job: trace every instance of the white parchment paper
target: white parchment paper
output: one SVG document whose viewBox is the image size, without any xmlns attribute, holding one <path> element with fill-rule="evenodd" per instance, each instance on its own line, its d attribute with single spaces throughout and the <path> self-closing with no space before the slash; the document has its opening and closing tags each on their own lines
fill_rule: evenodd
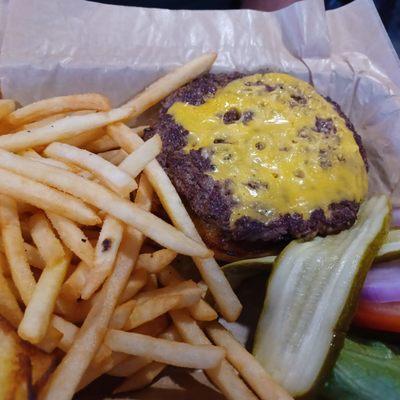
<svg viewBox="0 0 400 400">
<path fill-rule="evenodd" d="M 46 97 L 79 92 L 96 91 L 109 95 L 115 105 L 124 101 L 165 72 L 206 51 L 217 51 L 219 55 L 214 70 L 228 70 L 253 71 L 269 69 L 288 72 L 312 82 L 322 95 L 327 95 L 340 104 L 353 122 L 364 141 L 370 164 L 371 192 L 384 192 L 391 195 L 395 205 L 400 206 L 400 63 L 380 20 L 372 0 L 357 0 L 345 7 L 325 12 L 323 0 L 305 0 L 272 14 L 246 10 L 220 11 L 173 11 L 104 5 L 78 0 L 0 0 L 0 83 L 3 96 L 13 98 L 24 104 Z M 137 399 L 191 399 L 200 398 L 221 399 L 208 387 L 186 381 L 178 374 L 173 387 L 168 377 L 162 379 L 149 391 L 144 391 Z M 160 395 L 159 386 L 169 389 Z"/>
</svg>

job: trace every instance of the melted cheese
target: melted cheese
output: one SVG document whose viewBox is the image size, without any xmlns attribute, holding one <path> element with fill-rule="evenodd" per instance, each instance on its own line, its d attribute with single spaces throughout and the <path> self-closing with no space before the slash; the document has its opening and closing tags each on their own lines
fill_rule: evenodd
<svg viewBox="0 0 400 400">
<path fill-rule="evenodd" d="M 249 76 L 235 80 L 219 90 L 202 105 L 194 106 L 181 102 L 174 103 L 168 111 L 179 124 L 189 131 L 185 152 L 202 149 L 202 154 L 209 157 L 214 170 L 207 172 L 213 179 L 223 182 L 229 182 L 229 187 L 236 203 L 231 214 L 231 225 L 240 217 L 247 216 L 267 223 L 287 213 L 298 213 L 305 219 L 309 218 L 313 210 L 321 208 L 329 216 L 328 205 L 345 200 L 361 202 L 367 191 L 367 172 L 353 135 L 332 105 L 316 92 L 311 85 L 286 74 L 268 73 Z M 318 117 L 319 122 L 323 132 L 318 132 L 316 126 Z M 229 122 L 229 115 L 237 120 Z"/>
</svg>

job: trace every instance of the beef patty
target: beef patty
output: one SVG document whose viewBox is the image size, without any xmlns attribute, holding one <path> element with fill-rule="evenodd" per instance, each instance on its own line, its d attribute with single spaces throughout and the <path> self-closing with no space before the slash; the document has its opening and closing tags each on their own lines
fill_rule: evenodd
<svg viewBox="0 0 400 400">
<path fill-rule="evenodd" d="M 367 191 L 367 158 L 360 137 L 337 103 L 316 93 L 311 86 L 288 75 L 267 73 L 247 76 L 239 73 L 221 74 L 209 73 L 193 81 L 170 95 L 162 104 L 157 122 L 144 133 L 146 139 L 157 133 L 162 137 L 163 149 L 158 159 L 204 232 L 209 231 L 203 236 L 208 244 L 232 255 L 243 253 L 237 249 L 264 250 L 268 244 L 286 241 L 295 238 L 307 238 L 339 232 L 352 226 L 356 219 L 359 205 Z M 290 159 L 301 165 L 294 169 Z M 327 198 L 321 196 L 321 191 L 327 191 Z"/>
</svg>

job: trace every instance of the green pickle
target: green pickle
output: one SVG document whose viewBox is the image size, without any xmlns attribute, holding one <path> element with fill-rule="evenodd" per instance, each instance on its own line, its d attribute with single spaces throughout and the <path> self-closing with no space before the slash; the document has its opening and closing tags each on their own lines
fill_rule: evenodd
<svg viewBox="0 0 400 400">
<path fill-rule="evenodd" d="M 223 266 L 222 269 L 229 282 L 233 289 L 238 288 L 243 281 L 253 276 L 260 274 L 264 272 L 269 272 L 272 268 L 274 262 L 277 256 L 271 255 L 265 257 L 250 259 L 242 260 L 230 263 Z"/>
<path fill-rule="evenodd" d="M 376 258 L 374 262 L 379 262 L 388 261 L 400 258 L 400 229 L 394 229 L 390 230 L 384 243 L 379 250 Z"/>
<path fill-rule="evenodd" d="M 385 196 L 377 196 L 368 200 L 361 205 L 356 222 L 353 227 L 336 235 L 316 238 L 308 242 L 292 241 L 276 259 L 269 281 L 267 292 L 255 335 L 253 354 L 275 380 L 283 386 L 296 398 L 310 398 L 324 381 L 334 364 L 343 345 L 346 333 L 355 311 L 360 292 L 368 271 L 388 233 L 391 211 L 390 200 Z"/>
</svg>

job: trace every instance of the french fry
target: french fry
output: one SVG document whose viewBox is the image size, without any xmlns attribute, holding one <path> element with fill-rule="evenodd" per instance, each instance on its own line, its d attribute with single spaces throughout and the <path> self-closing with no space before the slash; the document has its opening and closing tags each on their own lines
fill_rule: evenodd
<svg viewBox="0 0 400 400">
<path fill-rule="evenodd" d="M 84 375 L 77 389 L 80 390 L 99 377 L 126 360 L 130 359 L 134 357 L 123 353 L 113 352 L 111 358 L 112 362 L 106 365 L 98 366 L 97 365 L 95 369 L 92 364 L 88 369 Z M 153 336 L 157 336 L 162 333 L 168 328 L 169 322 L 164 314 L 163 315 L 139 327 L 134 330 L 135 333 L 139 333 L 145 335 Z"/>
<path fill-rule="evenodd" d="M 157 362 L 150 362 L 137 372 L 127 379 L 113 391 L 113 394 L 116 394 L 131 391 L 136 391 L 142 389 L 151 384 L 154 380 L 167 366 L 166 364 Z"/>
<path fill-rule="evenodd" d="M 63 298 L 69 301 L 74 301 L 81 297 L 81 293 L 85 287 L 90 271 L 93 268 L 87 264 L 83 260 L 78 265 L 73 272 L 64 283 L 61 290 L 61 294 Z"/>
<path fill-rule="evenodd" d="M 23 130 L 13 133 L 0 136 L 0 148 L 12 151 L 16 151 L 48 144 L 55 141 L 59 141 L 71 138 L 89 130 L 102 127 L 114 122 L 127 119 L 132 112 L 128 107 L 118 108 L 103 112 L 99 112 L 85 115 L 69 116 L 53 122 L 45 126 L 28 130 Z"/>
<path fill-rule="evenodd" d="M 44 269 L 45 265 L 44 261 L 36 247 L 33 246 L 25 242 L 24 244 L 24 248 L 25 252 L 29 265 L 30 265 L 35 268 L 40 269 Z"/>
<path fill-rule="evenodd" d="M 121 353 L 113 352 L 111 358 L 108 362 L 101 365 L 97 365 L 96 368 L 92 367 L 88 369 L 82 378 L 77 388 L 77 392 L 81 390 L 95 380 L 112 369 L 115 366 L 128 359 L 130 356 L 126 354 Z"/>
<path fill-rule="evenodd" d="M 147 322 L 151 321 L 173 309 L 185 307 L 182 304 L 182 296 L 176 295 L 170 295 L 172 296 L 151 299 L 137 306 L 134 306 L 133 311 L 125 325 L 123 326 L 124 330 L 130 330 L 142 325 Z"/>
<path fill-rule="evenodd" d="M 251 353 L 250 353 L 234 338 L 230 332 L 217 322 L 212 322 L 206 326 L 206 332 L 215 344 L 226 349 L 226 356 L 228 360 L 237 370 L 250 387 L 262 400 L 268 400 L 272 399 L 281 400 L 293 400 L 293 398 L 280 386 L 274 381 L 254 357 Z"/>
<path fill-rule="evenodd" d="M 23 348 L 26 353 L 29 357 L 31 365 L 32 373 L 32 384 L 36 389 L 42 385 L 45 382 L 56 362 L 56 358 L 54 354 L 49 354 L 42 351 L 34 346 L 27 343 L 23 343 Z"/>
<path fill-rule="evenodd" d="M 15 110 L 16 106 L 14 101 L 13 100 L 5 99 L 0 99 L 0 120 L 4 119 L 6 117 Z"/>
<path fill-rule="evenodd" d="M 109 326 L 112 329 L 123 329 L 136 304 L 136 300 L 133 299 L 119 305 L 115 310 L 112 316 Z"/>
<path fill-rule="evenodd" d="M 117 365 L 107 372 L 108 375 L 119 377 L 127 377 L 134 374 L 140 370 L 144 367 L 152 363 L 152 359 L 144 357 L 130 356 L 129 358 Z"/>
<path fill-rule="evenodd" d="M 33 395 L 31 385 L 31 370 L 29 358 L 24 349 L 20 340 L 9 324 L 0 317 L 0 398 L 6 400 L 25 400 L 30 399 Z"/>
<path fill-rule="evenodd" d="M 169 325 L 169 321 L 166 315 L 162 315 L 132 330 L 134 333 L 138 333 L 144 335 L 153 336 L 157 336 L 161 334 L 167 329 Z"/>
<path fill-rule="evenodd" d="M 38 162 L 26 159 L 17 155 L 1 150 L 0 153 L 0 165 L 17 173 L 38 181 L 44 183 L 71 194 L 92 205 L 100 209 L 140 231 L 148 237 L 165 247 L 170 248 L 180 253 L 188 255 L 195 255 L 201 257 L 209 256 L 212 252 L 205 247 L 205 245 L 188 238 L 181 232 L 164 221 L 127 200 L 120 197 L 106 188 L 94 182 L 86 180 L 70 172 L 42 164 Z M 4 186 L 0 180 L 0 192 L 4 190 Z M 5 173 L 0 169 L 0 178 Z"/>
<path fill-rule="evenodd" d="M 0 258 L 0 271 L 3 276 L 8 278 L 9 276 L 10 278 L 11 274 L 10 268 L 7 261 L 6 256 L 2 253 L 3 251 L 4 253 L 4 247 L 3 243 L 1 243 L 1 247 Z"/>
<path fill-rule="evenodd" d="M 120 299 L 120 303 L 126 302 L 127 300 L 131 299 L 143 288 L 144 288 L 148 280 L 148 274 L 145 270 L 141 270 L 135 269 L 135 270 L 132 275 L 132 276 L 129 280 Z"/>
<path fill-rule="evenodd" d="M 80 110 L 87 110 L 106 111 L 110 110 L 110 102 L 105 96 L 95 93 L 86 93 L 88 94 L 83 94 L 55 97 L 46 99 L 35 102 L 14 111 L 8 115 L 7 120 L 10 123 L 14 125 L 21 125 L 47 117 L 51 115 Z"/>
<path fill-rule="evenodd" d="M 51 323 L 52 326 L 62 333 L 62 337 L 57 347 L 66 352 L 70 349 L 74 341 L 79 330 L 77 326 L 70 322 L 58 316 L 54 315 L 52 318 Z M 106 346 L 102 345 L 93 360 L 93 364 L 94 368 L 100 368 L 108 358 L 110 358 L 112 353 L 110 349 Z"/>
<path fill-rule="evenodd" d="M 10 196 L 18 200 L 23 201 L 38 208 L 47 210 L 62 215 L 75 221 L 87 225 L 95 225 L 101 222 L 99 218 L 93 210 L 88 207 L 80 200 L 35 181 L 19 175 L 10 171 L 0 168 L 0 193 Z"/>
<path fill-rule="evenodd" d="M 39 213 L 32 216 L 29 220 L 30 236 L 31 234 L 32 239 L 45 263 L 46 267 L 50 265 L 56 264 L 67 256 L 67 253 L 61 243 L 55 235 L 47 218 L 43 213 Z"/>
<path fill-rule="evenodd" d="M 177 255 L 176 253 L 169 249 L 163 249 L 150 253 L 144 253 L 139 256 L 136 266 L 136 268 L 143 269 L 147 270 L 150 273 L 157 273 L 159 272 L 173 261 Z"/>
<path fill-rule="evenodd" d="M 154 289 L 152 288 L 137 295 L 134 299 L 137 301 L 138 305 L 155 298 L 167 297 L 173 295 L 179 295 L 185 292 L 187 289 L 194 290 L 194 293 L 189 292 L 189 296 L 193 293 L 197 299 L 197 293 L 201 294 L 201 290 L 197 286 L 192 280 L 187 280 L 178 283 L 175 285 L 171 285 L 167 287 L 159 288 Z"/>
<path fill-rule="evenodd" d="M 21 152 L 20 151 L 20 155 L 26 158 L 28 158 L 56 167 L 67 170 L 72 172 L 76 172 L 79 170 L 76 168 L 74 168 L 61 161 L 43 157 L 33 149 L 29 149 Z"/>
<path fill-rule="evenodd" d="M 65 352 L 69 350 L 73 343 L 79 329 L 76 325 L 54 314 L 51 321 L 51 325 L 61 333 L 62 337 L 58 345 L 59 348 Z"/>
<path fill-rule="evenodd" d="M 131 118 L 136 117 L 167 96 L 180 87 L 184 85 L 210 69 L 217 56 L 217 53 L 208 53 L 194 59 L 157 80 L 123 106 L 131 110 Z"/>
<path fill-rule="evenodd" d="M 7 196 L 0 195 L 0 219 L 2 239 L 6 256 L 13 280 L 26 306 L 29 303 L 34 291 L 36 283 L 26 257 L 20 223 L 15 200 Z"/>
<path fill-rule="evenodd" d="M 172 184 L 166 173 L 157 161 L 153 159 L 146 167 L 144 171 L 157 194 L 165 210 L 175 226 L 182 230 L 186 235 L 199 242 L 203 242 L 200 237 L 175 188 Z M 208 286 L 225 319 L 229 321 L 235 321 L 238 317 L 242 309 L 242 305 L 233 291 L 228 281 L 220 268 L 214 258 L 202 258 L 194 257 L 193 259 L 202 277 Z M 143 141 L 139 136 L 134 134 L 126 125 L 119 123 L 108 126 L 107 130 L 109 134 L 126 152 L 131 153 L 141 145 Z"/>
<path fill-rule="evenodd" d="M 81 168 L 89 171 L 97 177 L 108 187 L 123 197 L 127 197 L 131 192 L 137 188 L 136 182 L 129 175 L 119 168 L 97 155 L 88 151 L 63 143 L 52 143 L 45 149 L 44 153 L 48 156 L 52 158 L 77 165 Z"/>
<path fill-rule="evenodd" d="M 84 299 L 89 299 L 104 282 L 111 272 L 114 265 L 122 238 L 123 232 L 123 224 L 114 218 L 106 215 L 95 249 L 94 256 L 94 267 L 88 271 L 86 282 L 82 290 L 81 297 Z"/>
<path fill-rule="evenodd" d="M 202 321 L 211 321 L 217 319 L 218 315 L 214 309 L 204 300 L 200 300 L 199 302 L 189 307 L 190 313 L 195 320 Z M 158 275 L 159 279 L 162 285 L 166 286 L 173 285 L 183 282 L 183 278 L 179 274 L 172 266 L 166 266 Z"/>
<path fill-rule="evenodd" d="M 103 365 L 107 363 L 111 363 L 109 365 L 111 364 L 112 350 L 107 346 L 103 344 L 102 344 L 98 351 L 97 352 L 91 363 L 91 367 L 96 368 Z"/>
<path fill-rule="evenodd" d="M 75 254 L 83 261 L 88 265 L 93 265 L 94 261 L 94 250 L 89 240 L 84 233 L 78 226 L 76 223 L 62 216 L 60 216 L 51 212 L 47 212 L 46 214 L 59 236 L 63 243 Z"/>
<path fill-rule="evenodd" d="M 238 375 L 232 366 L 224 359 L 219 366 L 210 369 L 206 369 L 205 372 L 208 377 L 223 394 L 228 400 L 257 400 L 256 396 L 252 393 Z M 211 343 L 207 337 L 194 320 L 190 316 L 186 310 L 175 310 L 170 312 L 170 315 L 176 328 L 184 341 L 194 344 L 201 344 L 205 345 Z"/>
<path fill-rule="evenodd" d="M 62 338 L 62 333 L 60 332 L 52 326 L 50 326 L 44 338 L 38 343 L 35 346 L 45 352 L 50 354 L 51 353 L 58 347 L 60 342 Z"/>
<path fill-rule="evenodd" d="M 84 115 L 93 113 L 93 110 L 79 110 L 81 111 L 68 112 L 55 114 L 45 118 L 32 122 L 23 125 L 22 129 L 29 130 L 33 128 L 37 128 L 41 127 L 46 126 L 51 123 L 58 120 L 69 116 L 80 115 Z M 91 131 L 88 131 L 73 138 L 65 141 L 67 142 L 71 141 L 71 142 L 76 140 L 82 136 L 89 133 Z M 93 140 L 94 136 L 92 134 L 90 140 Z M 99 134 L 97 133 L 96 137 L 99 137 Z M 101 129 L 103 128 L 98 128 Z"/>
<path fill-rule="evenodd" d="M 55 236 L 51 228 L 49 223 L 43 214 L 37 214 L 31 218 L 30 222 L 31 226 L 31 234 L 34 241 L 46 262 L 46 266 L 41 275 L 30 300 L 27 306 L 22 320 L 18 328 L 18 333 L 20 337 L 34 344 L 39 343 L 45 336 L 49 326 L 51 318 L 61 286 L 66 274 L 71 258 L 70 254 L 66 254 L 61 244 Z"/>
<path fill-rule="evenodd" d="M 115 149 L 117 150 L 111 150 L 99 153 L 97 154 L 101 157 L 113 164 L 118 166 L 128 155 L 125 151 L 120 149 Z"/>
<path fill-rule="evenodd" d="M 55 114 L 37 121 L 29 123 L 23 125 L 23 129 L 28 130 L 34 128 L 36 128 L 48 125 L 50 123 L 68 116 L 68 113 L 58 113 L 60 114 Z M 13 128 L 15 129 L 15 125 Z"/>
<path fill-rule="evenodd" d="M 103 152 L 111 150 L 118 149 L 119 145 L 109 136 L 106 134 L 97 139 L 92 141 L 84 146 L 86 150 L 95 153 Z"/>
<path fill-rule="evenodd" d="M 71 399 L 78 388 L 91 381 L 91 377 L 84 376 L 86 370 L 102 343 L 115 308 L 132 272 L 144 239 L 144 235 L 134 229 L 128 229 L 121 244 L 113 272 L 103 286 L 96 301 L 80 329 L 72 346 L 52 375 L 47 385 L 41 392 L 41 400 L 67 400 Z M 148 205 L 152 194 L 146 179 L 141 179 L 135 201 L 138 206 Z M 93 370 L 92 376 L 99 372 Z M 120 363 L 125 357 L 120 356 Z M 112 368 L 111 363 L 107 367 Z"/>
<path fill-rule="evenodd" d="M 118 330 L 109 330 L 105 338 L 105 343 L 114 351 L 150 358 L 156 361 L 170 365 L 191 368 L 198 368 L 202 369 L 213 368 L 219 365 L 224 357 L 225 353 L 221 348 L 210 345 L 194 345 L 157 338 L 155 338 L 131 332 L 126 332 Z"/>
<path fill-rule="evenodd" d="M 13 293 L 6 279 L 0 270 L 0 315 L 4 318 L 16 329 L 22 319 L 23 314 Z"/>
<path fill-rule="evenodd" d="M 139 175 L 139 173 L 143 171 L 147 164 L 156 158 L 161 151 L 162 147 L 162 143 L 161 139 L 159 135 L 156 135 L 147 141 L 136 150 L 127 156 L 119 165 L 120 169 L 127 172 L 134 178 Z"/>
<path fill-rule="evenodd" d="M 77 147 L 84 147 L 89 143 L 95 141 L 99 138 L 100 139 L 107 134 L 104 127 L 99 127 L 101 128 L 98 128 L 86 131 L 76 136 L 61 140 L 61 142 Z"/>
<path fill-rule="evenodd" d="M 107 373 L 112 376 L 129 377 L 134 374 L 140 370 L 144 367 L 152 363 L 151 359 L 146 357 L 130 356 L 129 358 L 117 365 Z M 163 333 L 159 335 L 161 338 L 171 340 L 179 341 L 180 337 L 175 328 L 172 327 Z M 129 379 L 123 383 L 130 381 L 135 381 L 132 376 L 132 379 Z"/>
<path fill-rule="evenodd" d="M 22 298 L 21 297 L 11 277 L 11 276 L 9 277 L 5 277 L 5 278 L 12 293 L 16 300 L 17 300 L 18 304 L 23 304 Z"/>
<path fill-rule="evenodd" d="M 68 171 L 73 172 L 86 179 L 94 179 L 93 175 L 88 171 L 83 170 L 78 167 L 74 165 L 68 164 L 61 161 L 50 158 L 43 157 L 33 149 L 24 150 L 18 153 L 26 158 L 29 158 L 40 162 L 44 164 L 60 168 Z"/>
</svg>

